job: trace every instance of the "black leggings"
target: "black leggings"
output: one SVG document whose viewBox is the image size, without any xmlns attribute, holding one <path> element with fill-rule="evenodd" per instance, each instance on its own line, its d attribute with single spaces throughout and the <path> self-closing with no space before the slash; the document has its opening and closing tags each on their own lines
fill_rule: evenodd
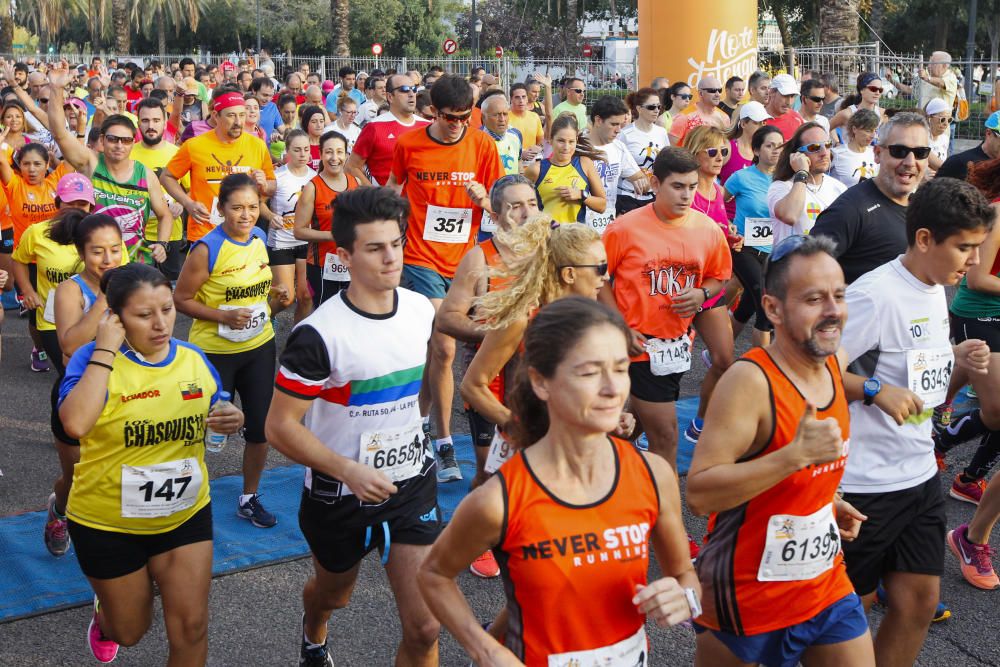
<svg viewBox="0 0 1000 667">
<path fill-rule="evenodd" d="M 754 329 L 763 332 L 770 332 L 774 328 L 767 318 L 762 305 L 763 279 L 763 266 L 769 255 L 754 248 L 745 247 L 739 252 L 732 252 L 733 271 L 743 286 L 744 293 L 734 313 L 735 320 L 745 325 L 755 313 Z"/>
</svg>

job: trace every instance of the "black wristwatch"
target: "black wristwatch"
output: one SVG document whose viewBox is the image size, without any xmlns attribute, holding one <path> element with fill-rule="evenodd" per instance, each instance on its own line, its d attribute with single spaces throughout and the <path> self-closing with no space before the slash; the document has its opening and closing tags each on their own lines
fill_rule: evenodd
<svg viewBox="0 0 1000 667">
<path fill-rule="evenodd" d="M 807 171 L 801 170 L 795 173 L 792 180 L 793 184 L 798 183 L 807 183 L 809 179 L 809 175 Z"/>
<path fill-rule="evenodd" d="M 707 288 L 704 287 L 700 288 L 703 293 L 705 298 L 704 299 L 703 304 L 708 301 L 711 297 L 712 296 L 710 290 Z"/>
<path fill-rule="evenodd" d="M 867 406 L 872 405 L 875 398 L 882 388 L 880 380 L 874 377 L 867 378 L 863 385 L 864 399 L 863 403 Z"/>
</svg>

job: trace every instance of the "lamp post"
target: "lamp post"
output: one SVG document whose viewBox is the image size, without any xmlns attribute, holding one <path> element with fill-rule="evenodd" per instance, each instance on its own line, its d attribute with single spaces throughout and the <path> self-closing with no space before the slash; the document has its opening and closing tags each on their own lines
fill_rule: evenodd
<svg viewBox="0 0 1000 667">
<path fill-rule="evenodd" d="M 475 41 L 474 48 L 474 55 L 476 60 L 480 59 L 479 58 L 480 52 L 480 37 L 482 30 L 483 26 L 483 22 L 477 17 L 474 24 Z"/>
<path fill-rule="evenodd" d="M 973 61 L 975 57 L 975 48 L 976 44 L 975 40 L 977 8 L 977 0 L 970 0 L 969 5 L 969 23 L 967 43 L 966 48 L 965 85 L 966 98 L 971 102 L 973 99 Z"/>
</svg>

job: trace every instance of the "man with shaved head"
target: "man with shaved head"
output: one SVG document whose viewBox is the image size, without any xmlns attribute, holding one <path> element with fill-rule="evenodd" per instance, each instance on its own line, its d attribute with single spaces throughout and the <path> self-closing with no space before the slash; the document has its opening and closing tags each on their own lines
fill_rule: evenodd
<svg viewBox="0 0 1000 667">
<path fill-rule="evenodd" d="M 723 85 L 715 76 L 705 76 L 698 83 L 698 99 L 693 110 L 676 116 L 673 121 L 669 130 L 671 145 L 682 146 L 685 137 L 693 129 L 702 125 L 712 125 L 724 131 L 728 129 L 730 120 L 726 113 L 718 107 L 722 98 Z"/>
</svg>

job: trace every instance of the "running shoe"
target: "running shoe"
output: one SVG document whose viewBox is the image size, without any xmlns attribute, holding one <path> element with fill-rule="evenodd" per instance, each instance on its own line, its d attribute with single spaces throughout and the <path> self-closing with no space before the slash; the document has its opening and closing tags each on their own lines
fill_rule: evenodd
<svg viewBox="0 0 1000 667">
<path fill-rule="evenodd" d="M 704 424 L 702 419 L 695 417 L 689 424 L 684 433 L 684 436 L 687 441 L 693 444 L 697 444 L 699 438 Z"/>
<path fill-rule="evenodd" d="M 952 616 L 950 609 L 947 604 L 943 602 L 939 602 L 932 617 L 931 622 L 940 622 L 948 619 Z M 882 585 L 881 581 L 879 581 L 876 591 L 875 603 L 888 607 L 889 603 L 887 593 Z"/>
<path fill-rule="evenodd" d="M 305 638 L 304 623 L 304 613 L 302 617 L 303 627 L 301 639 L 300 658 L 299 663 L 300 667 L 335 667 L 333 659 L 329 652 L 327 644 L 317 645 L 308 645 Z"/>
<path fill-rule="evenodd" d="M 952 402 L 948 402 L 940 405 L 934 408 L 932 418 L 932 429 L 934 433 L 939 433 L 945 430 L 951 424 L 954 410 Z"/>
<path fill-rule="evenodd" d="M 973 504 L 978 506 L 988 483 L 983 479 L 975 480 L 971 482 L 963 482 L 959 473 L 955 478 L 948 494 L 955 499 Z"/>
<path fill-rule="evenodd" d="M 33 349 L 31 353 L 31 370 L 34 372 L 47 372 L 52 369 L 46 353 L 42 350 Z"/>
<path fill-rule="evenodd" d="M 115 660 L 119 649 L 119 644 L 106 637 L 101 630 L 98 617 L 99 603 L 97 596 L 95 594 L 94 601 L 94 612 L 88 628 L 88 642 L 91 652 L 98 661 L 102 663 L 109 663 Z"/>
<path fill-rule="evenodd" d="M 70 544 L 70 538 L 68 533 L 67 520 L 65 516 L 59 516 L 55 508 L 56 497 L 53 492 L 49 497 L 47 505 L 48 516 L 44 531 L 44 541 L 47 549 L 54 556 L 59 557 L 65 555 L 69 548 Z"/>
<path fill-rule="evenodd" d="M 499 576 L 500 572 L 499 567 L 491 550 L 488 550 L 474 560 L 470 567 L 470 571 L 475 575 L 481 578 L 494 578 Z"/>
<path fill-rule="evenodd" d="M 982 545 L 970 542 L 967 538 L 967 523 L 947 533 L 947 543 L 951 551 L 958 559 L 961 572 L 966 581 L 975 587 L 985 590 L 992 590 L 1000 588 L 1000 580 L 994 570 L 992 563 L 992 549 L 988 544 Z"/>
<path fill-rule="evenodd" d="M 437 453 L 439 464 L 437 475 L 438 482 L 461 481 L 463 477 L 455 456 L 453 444 L 444 444 L 438 448 Z"/>
<path fill-rule="evenodd" d="M 689 546 L 690 557 L 692 561 L 696 560 L 700 552 L 700 547 L 698 544 L 690 534 L 688 534 Z"/>
<path fill-rule="evenodd" d="M 254 494 L 244 503 L 238 503 L 237 516 L 249 520 L 255 526 L 261 528 L 269 528 L 274 526 L 277 522 L 276 517 L 265 509 L 260 501 L 260 495 Z"/>
</svg>

